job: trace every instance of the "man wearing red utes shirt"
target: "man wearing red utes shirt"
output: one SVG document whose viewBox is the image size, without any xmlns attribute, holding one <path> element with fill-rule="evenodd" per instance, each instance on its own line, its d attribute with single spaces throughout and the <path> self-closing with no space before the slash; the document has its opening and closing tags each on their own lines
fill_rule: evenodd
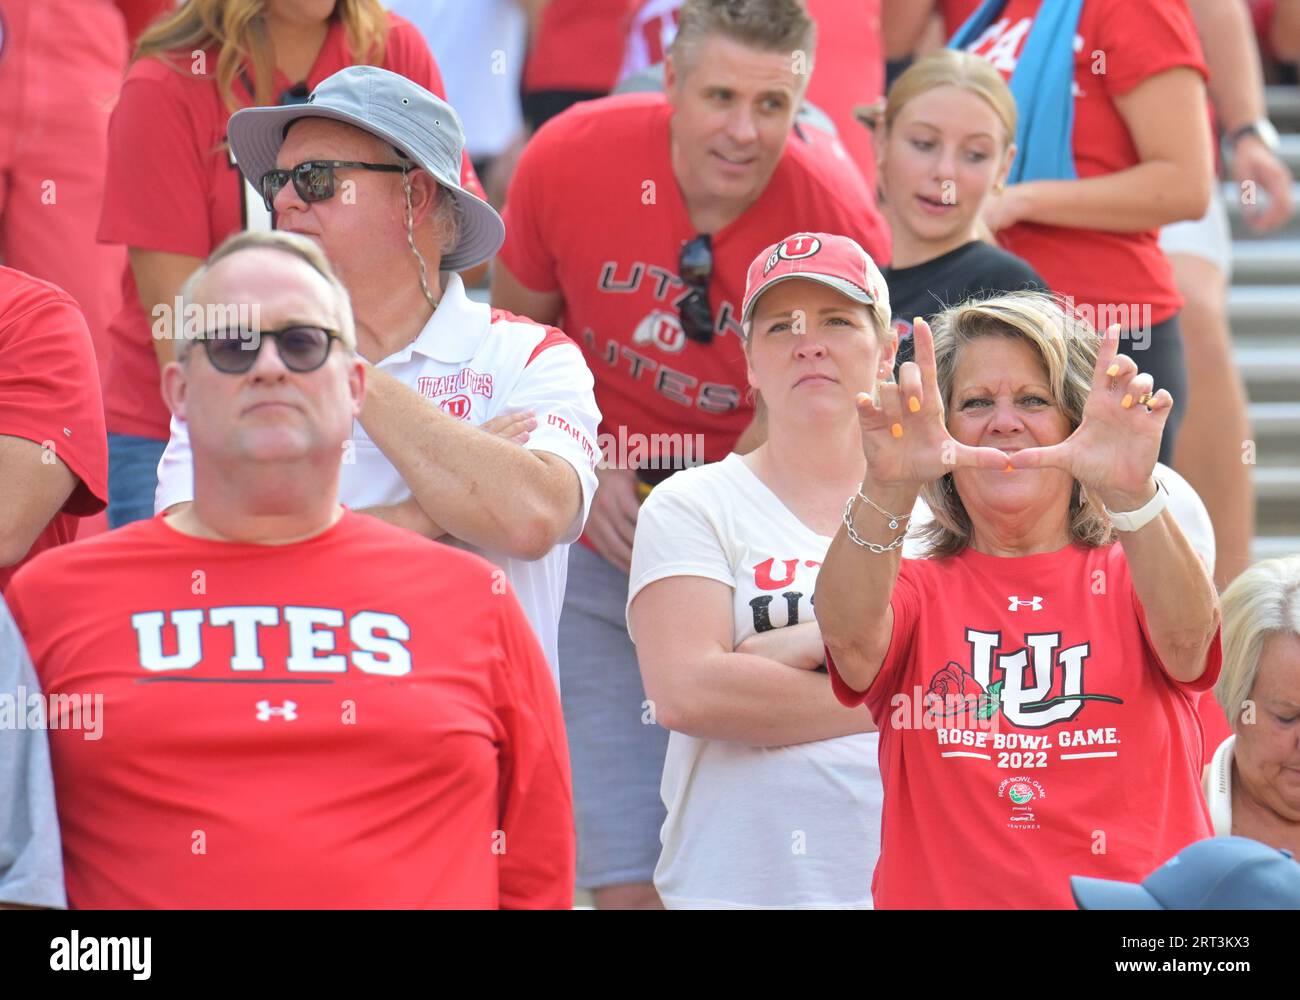
<svg viewBox="0 0 1300 1000">
<path fill-rule="evenodd" d="M 17 574 L 7 598 L 45 696 L 63 706 L 97 702 L 94 733 L 49 724 L 49 745 L 69 905 L 74 908 L 225 907 L 570 907 L 573 887 L 572 809 L 562 717 L 546 660 L 505 577 L 480 558 L 342 508 L 336 499 L 341 457 L 363 400 L 367 371 L 357 356 L 348 295 L 312 241 L 287 233 L 244 233 L 224 243 L 185 286 L 186 313 L 202 325 L 163 372 L 163 394 L 191 426 L 195 485 L 193 504 L 43 557 Z M 28 789 L 0 786 L 0 801 L 40 802 Z"/>
<path fill-rule="evenodd" d="M 675 467 L 726 457 L 753 418 L 740 325 L 744 275 L 755 254 L 794 231 L 843 232 L 879 260 L 888 255 L 887 233 L 864 185 L 837 184 L 805 143 L 787 141 L 814 61 L 815 27 L 799 0 L 687 0 L 665 66 L 665 94 L 625 94 L 573 107 L 539 130 L 522 154 L 506 203 L 507 236 L 493 274 L 493 304 L 542 322 L 557 322 L 582 345 L 594 377 L 606 461 L 581 545 L 572 546 L 559 643 L 561 686 L 574 763 L 581 887 L 593 889 L 597 906 L 657 906 L 652 878 L 665 811 L 658 792 L 667 740 L 646 700 L 623 611 L 639 493 Z"/>
<path fill-rule="evenodd" d="M 0 592 L 5 589 L 16 568 L 36 553 L 75 539 L 80 518 L 103 511 L 107 497 L 107 445 L 98 373 L 91 336 L 81 309 L 63 289 L 8 267 L 0 267 Z"/>
</svg>

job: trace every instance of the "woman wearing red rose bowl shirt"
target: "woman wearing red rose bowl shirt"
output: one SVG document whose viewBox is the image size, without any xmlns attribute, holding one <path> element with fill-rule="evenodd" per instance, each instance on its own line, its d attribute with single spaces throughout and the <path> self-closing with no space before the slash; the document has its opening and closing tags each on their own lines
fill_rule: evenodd
<svg viewBox="0 0 1300 1000">
<path fill-rule="evenodd" d="M 374 64 L 401 74 L 443 97 L 444 86 L 425 42 L 416 29 L 372 0 L 190 0 L 143 32 L 110 122 L 107 178 L 99 239 L 129 247 L 130 263 L 123 275 L 123 305 L 109 327 L 112 356 L 104 390 L 109 444 L 109 522 L 112 527 L 153 516 L 156 469 L 169 436 L 169 414 L 160 394 L 160 370 L 173 356 L 170 328 L 176 297 L 184 280 L 224 238 L 242 229 L 270 229 L 272 222 L 259 195 L 246 185 L 229 152 L 225 126 L 233 111 L 249 106 L 300 102 L 326 77 L 351 64 Z M 461 180 L 477 195 L 483 193 L 466 157 Z M 346 182 L 354 168 L 336 168 L 342 183 Z"/>
<path fill-rule="evenodd" d="M 898 381 L 858 400 L 860 433 L 867 471 L 820 570 L 814 599 L 835 695 L 846 705 L 866 703 L 878 725 L 884 799 L 880 856 L 872 887 L 878 908 L 1070 908 L 1070 875 L 1136 881 L 1185 846 L 1213 833 L 1199 783 L 1203 749 L 1195 701 L 1218 677 L 1221 657 L 1218 602 L 1211 578 L 1167 507 L 1168 494 L 1152 475 L 1172 398 L 1118 348 L 1116 327 L 1103 338 L 1069 320 L 1052 298 L 1028 291 L 955 307 L 914 329 L 917 362 L 903 364 Z M 900 558 L 904 518 L 922 493 L 936 517 L 925 533 L 927 559 Z"/>
<path fill-rule="evenodd" d="M 1195 27 L 1183 0 L 943 0 L 939 3 L 949 44 L 987 59 L 1007 78 L 1020 110 L 1016 163 L 1004 192 L 988 200 L 983 216 L 1004 248 L 1027 261 L 1053 290 L 1072 298 L 1084 317 L 1099 329 L 1118 321 L 1128 329 L 1121 349 L 1138 351 L 1141 367 L 1176 399 L 1161 446 L 1161 460 L 1169 463 L 1188 391 L 1178 314 L 1182 304 L 1171 269 L 1158 244 L 1159 227 L 1174 222 L 1204 215 L 1213 183 L 1213 157 L 1206 112 L 1205 67 Z"/>
</svg>

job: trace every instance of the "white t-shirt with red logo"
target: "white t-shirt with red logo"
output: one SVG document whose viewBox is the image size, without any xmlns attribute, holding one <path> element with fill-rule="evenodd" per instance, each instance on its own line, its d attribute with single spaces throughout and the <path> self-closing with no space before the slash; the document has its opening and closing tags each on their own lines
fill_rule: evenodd
<svg viewBox="0 0 1300 1000">
<path fill-rule="evenodd" d="M 999 558 L 968 550 L 942 560 L 904 559 L 891 599 L 894 621 L 891 645 L 877 678 L 864 694 L 848 689 L 827 657 L 836 694 L 845 705 L 866 703 L 880 727 L 880 767 L 885 790 L 881 848 L 872 888 L 878 908 L 1071 908 L 1070 875 L 1138 882 L 1186 845 L 1213 835 L 1200 783 L 1203 746 L 1195 700 L 1217 680 L 1221 661 L 1220 637 L 1213 640 L 1203 676 L 1191 684 L 1171 680 L 1154 651 L 1122 546 L 1088 549 L 1077 546 L 1019 558 Z"/>
<path fill-rule="evenodd" d="M 505 413 L 533 410 L 538 424 L 524 447 L 557 455 L 576 469 L 582 488 L 582 509 L 561 540 L 540 560 L 525 560 L 471 546 L 447 536 L 440 540 L 477 552 L 504 569 L 544 649 L 558 685 L 556 636 L 567 576 L 567 545 L 580 537 L 597 483 L 594 469 L 600 458 L 596 434 L 600 416 L 594 400 L 592 376 L 577 346 L 559 331 L 470 300 L 458 275 L 451 274 L 437 309 L 414 342 L 374 366 L 409 386 L 450 415 L 476 425 Z M 342 464 L 339 490 L 341 502 L 355 510 L 401 503 L 412 495 L 398 471 L 357 421 L 353 429 L 353 445 Z M 173 416 L 171 438 L 159 466 L 155 510 L 193 499 L 193 467 L 187 425 Z"/>
<path fill-rule="evenodd" d="M 782 747 L 756 747 L 671 732 L 660 790 L 667 810 L 654 885 L 669 908 L 768 907 L 793 908 L 870 908 L 872 901 L 869 872 L 878 851 L 882 794 L 874 732 Z M 831 539 L 808 528 L 753 474 L 740 456 L 733 453 L 718 463 L 680 472 L 655 488 L 640 510 L 630 574 L 629 601 L 656 580 L 682 576 L 706 577 L 733 588 L 734 644 L 757 633 L 815 619 L 812 601 L 819 568 Z"/>
</svg>

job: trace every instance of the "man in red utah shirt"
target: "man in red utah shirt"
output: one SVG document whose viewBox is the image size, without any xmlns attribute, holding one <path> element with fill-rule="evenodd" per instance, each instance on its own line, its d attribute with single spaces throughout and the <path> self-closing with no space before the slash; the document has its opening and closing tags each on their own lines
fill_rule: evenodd
<svg viewBox="0 0 1300 1000">
<path fill-rule="evenodd" d="M 366 370 L 358 358 L 348 295 L 312 241 L 286 233 L 244 233 L 226 242 L 186 285 L 186 316 L 202 323 L 201 345 L 185 340 L 164 373 L 164 394 L 192 428 L 195 492 L 191 506 L 43 556 L 17 574 L 7 597 L 45 695 L 63 704 L 100 700 L 94 734 L 50 723 L 50 754 L 70 907 L 92 907 L 570 907 L 574 849 L 567 755 L 559 704 L 545 658 L 504 576 L 483 560 L 339 506 L 340 459 L 363 400 Z"/>
<path fill-rule="evenodd" d="M 850 235 L 878 261 L 888 256 L 886 230 L 864 185 L 847 186 L 835 180 L 805 143 L 787 141 L 814 62 L 815 27 L 799 0 L 687 0 L 665 67 L 665 94 L 624 94 L 575 106 L 542 127 L 524 149 L 506 201 L 507 236 L 493 272 L 492 304 L 543 323 L 557 322 L 581 344 L 594 377 L 606 461 L 581 545 L 573 545 L 559 639 L 561 686 L 574 763 L 581 887 L 593 889 L 597 907 L 657 905 L 652 878 L 665 812 L 658 792 L 667 738 L 647 704 L 623 611 L 639 494 L 677 466 L 725 458 L 753 418 L 738 311 L 748 264 L 758 252 L 792 232 L 825 231 Z"/>
<path fill-rule="evenodd" d="M 75 539 L 80 518 L 103 511 L 107 497 L 107 446 L 98 374 L 92 340 L 83 313 L 73 298 L 60 288 L 14 269 L 0 266 L 0 592 L 5 589 L 16 567 L 39 552 Z"/>
</svg>

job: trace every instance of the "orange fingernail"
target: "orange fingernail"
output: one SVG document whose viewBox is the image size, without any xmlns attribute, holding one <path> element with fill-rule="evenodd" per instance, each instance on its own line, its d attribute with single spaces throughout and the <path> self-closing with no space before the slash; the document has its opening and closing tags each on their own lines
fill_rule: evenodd
<svg viewBox="0 0 1300 1000">
<path fill-rule="evenodd" d="M 891 433 L 893 437 L 900 438 L 903 434 L 903 426 L 899 423 L 894 423 L 891 427 Z"/>
<path fill-rule="evenodd" d="M 908 404 L 909 410 L 914 413 L 918 412 L 922 406 L 919 401 L 915 396 L 909 397 Z"/>
<path fill-rule="evenodd" d="M 1004 472 L 1010 473 L 1015 471 L 1014 467 L 1008 462 L 1007 466 L 1005 467 Z"/>
<path fill-rule="evenodd" d="M 1119 371 L 1119 366 L 1117 363 L 1111 365 L 1107 370 L 1106 374 L 1111 377 L 1113 377 L 1117 375 Z"/>
<path fill-rule="evenodd" d="M 1130 394 L 1126 394 L 1123 398 L 1121 404 L 1123 408 L 1131 408 L 1133 401 L 1133 396 Z"/>
</svg>

